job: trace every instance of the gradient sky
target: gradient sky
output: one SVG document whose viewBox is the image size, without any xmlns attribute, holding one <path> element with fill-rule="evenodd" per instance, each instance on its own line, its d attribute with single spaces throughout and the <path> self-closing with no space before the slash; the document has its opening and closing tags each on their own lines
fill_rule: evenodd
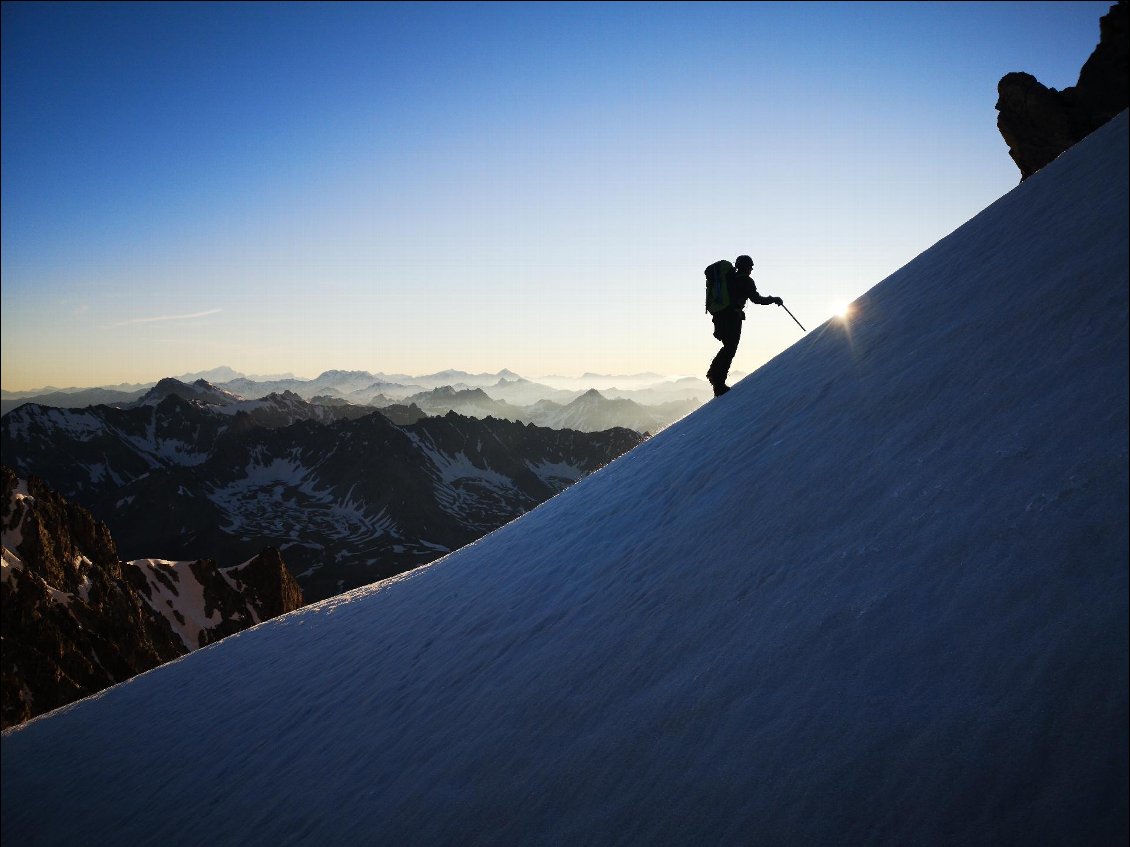
<svg viewBox="0 0 1130 847">
<path fill-rule="evenodd" d="M 503 4 L 69 4 L 4 2 L 2 37 L 2 319 L 0 383 L 7 390 L 139 382 L 226 364 L 246 373 L 312 376 L 331 368 L 424 374 L 446 368 L 539 375 L 652 371 L 702 376 L 717 348 L 702 303 L 702 269 L 713 260 L 750 253 L 761 293 L 779 295 L 810 330 L 1016 185 L 1020 177 L 995 126 L 996 82 L 1008 71 L 1024 70 L 1056 89 L 1075 84 L 1111 2 L 993 3 Z M 781 309 L 752 307 L 734 369 L 750 371 L 795 341 L 801 331 Z"/>
</svg>

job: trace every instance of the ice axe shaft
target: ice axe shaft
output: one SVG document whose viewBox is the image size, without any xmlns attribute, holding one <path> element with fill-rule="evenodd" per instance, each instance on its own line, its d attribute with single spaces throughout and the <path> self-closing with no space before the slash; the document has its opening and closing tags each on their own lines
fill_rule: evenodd
<svg viewBox="0 0 1130 847">
<path fill-rule="evenodd" d="M 800 323 L 788 308 L 788 307 L 781 303 L 780 304 L 801 329 L 802 331 L 807 332 L 807 330 Z"/>
</svg>

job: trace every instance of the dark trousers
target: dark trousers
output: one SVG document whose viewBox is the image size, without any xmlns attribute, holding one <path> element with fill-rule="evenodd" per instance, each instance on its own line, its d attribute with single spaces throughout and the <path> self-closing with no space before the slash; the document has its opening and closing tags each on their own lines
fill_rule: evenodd
<svg viewBox="0 0 1130 847">
<path fill-rule="evenodd" d="M 724 384 L 733 360 L 736 354 L 741 334 L 744 313 L 736 311 L 729 311 L 716 314 L 713 319 L 715 329 L 713 334 L 715 338 L 722 342 L 722 348 L 714 358 L 707 373 L 707 377 L 710 383 Z"/>
</svg>

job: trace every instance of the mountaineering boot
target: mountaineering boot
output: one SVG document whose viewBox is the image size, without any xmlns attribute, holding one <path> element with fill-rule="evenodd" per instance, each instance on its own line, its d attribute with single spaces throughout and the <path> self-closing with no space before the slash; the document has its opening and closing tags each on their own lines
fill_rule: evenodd
<svg viewBox="0 0 1130 847">
<path fill-rule="evenodd" d="M 713 376 L 708 374 L 708 379 L 713 389 L 715 397 L 719 397 L 730 390 L 730 387 L 725 384 L 724 380 L 720 380 Z"/>
<path fill-rule="evenodd" d="M 706 375 L 707 380 L 712 387 L 715 397 L 721 396 L 729 390 L 729 386 L 725 385 L 725 377 L 720 378 L 712 368 Z"/>
</svg>

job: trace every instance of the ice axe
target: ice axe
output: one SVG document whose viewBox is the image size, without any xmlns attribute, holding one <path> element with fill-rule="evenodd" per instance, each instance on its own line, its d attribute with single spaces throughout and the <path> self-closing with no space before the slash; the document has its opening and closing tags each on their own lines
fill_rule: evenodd
<svg viewBox="0 0 1130 847">
<path fill-rule="evenodd" d="M 785 309 L 785 310 L 801 329 L 802 331 L 807 332 L 807 330 L 800 323 L 788 308 L 784 304 L 782 301 L 778 305 Z"/>
</svg>

